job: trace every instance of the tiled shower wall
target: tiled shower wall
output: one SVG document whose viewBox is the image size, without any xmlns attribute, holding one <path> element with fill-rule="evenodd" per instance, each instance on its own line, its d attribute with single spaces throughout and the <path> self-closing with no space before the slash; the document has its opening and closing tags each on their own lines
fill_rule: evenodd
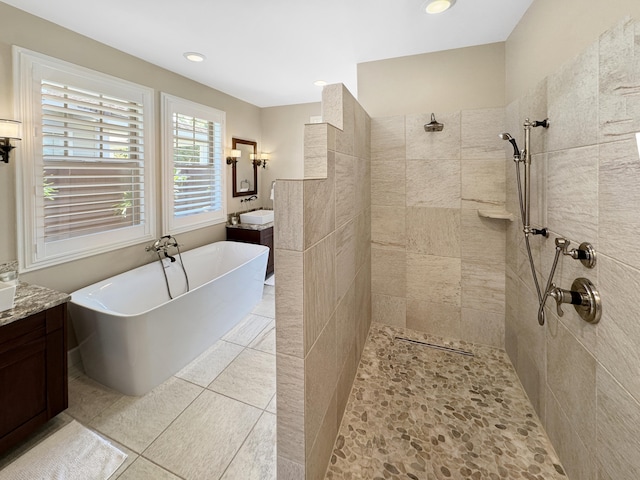
<svg viewBox="0 0 640 480">
<path fill-rule="evenodd" d="M 505 195 L 504 142 L 497 137 L 504 129 L 504 108 L 492 108 L 443 114 L 436 112 L 436 119 L 445 124 L 442 132 L 425 132 L 423 125 L 431 121 L 431 113 L 371 119 L 372 308 L 374 321 L 444 336 L 500 347 L 504 346 L 505 284 L 505 234 L 507 221 L 479 216 L 478 210 L 504 211 Z"/>
<path fill-rule="evenodd" d="M 322 108 L 324 123 L 305 126 L 305 180 L 278 180 L 275 191 L 276 333 L 277 365 L 277 409 L 278 480 L 323 479 L 371 321 L 370 150 L 370 118 L 342 84 L 324 87 Z"/>
<path fill-rule="evenodd" d="M 591 46 L 506 109 L 507 128 L 522 146 L 522 123 L 526 117 L 537 120 L 550 117 L 551 126 L 548 130 L 534 129 L 532 136 L 533 201 L 532 218 L 537 225 L 549 227 L 553 234 L 547 239 L 533 237 L 535 262 L 541 278 L 545 282 L 554 256 L 554 237 L 565 236 L 574 248 L 582 242 L 591 242 L 597 251 L 597 266 L 590 270 L 568 257 L 561 258 L 554 282 L 567 290 L 576 277 L 588 277 L 599 290 L 603 304 L 602 318 L 596 326 L 585 323 L 570 305 L 563 307 L 564 315 L 559 318 L 553 301 L 548 302 L 546 326 L 539 326 L 536 318 L 537 300 L 518 222 L 508 226 L 506 265 L 506 349 L 570 477 L 577 480 L 636 479 L 640 470 L 640 243 L 640 142 L 636 136 L 640 129 L 640 23 L 628 19 L 606 32 Z M 518 212 L 514 165 L 509 156 L 506 166 L 508 211 Z"/>
</svg>

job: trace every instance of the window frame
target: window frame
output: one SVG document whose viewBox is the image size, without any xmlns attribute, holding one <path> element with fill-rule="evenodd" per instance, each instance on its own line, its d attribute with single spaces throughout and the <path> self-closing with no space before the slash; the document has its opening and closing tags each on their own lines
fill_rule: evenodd
<svg viewBox="0 0 640 480">
<path fill-rule="evenodd" d="M 144 86 L 17 46 L 13 46 L 13 58 L 15 111 L 23 123 L 23 139 L 16 155 L 16 169 L 18 253 L 20 271 L 26 272 L 48 267 L 142 243 L 153 239 L 156 230 L 155 199 L 155 137 L 154 90 Z M 144 214 L 144 220 L 138 225 L 116 228 L 101 232 L 48 242 L 44 242 L 44 194 L 42 190 L 44 174 L 42 126 L 42 100 L 41 83 L 43 79 L 131 101 L 139 102 L 143 107 L 143 137 L 144 152 L 142 156 L 143 174 L 141 183 Z"/>
<path fill-rule="evenodd" d="M 221 110 L 166 93 L 161 92 L 162 156 L 162 185 L 163 235 L 182 233 L 227 222 L 226 173 L 224 158 L 225 145 L 226 113 Z M 221 142 L 220 146 L 219 169 L 221 205 L 220 210 L 178 217 L 174 213 L 174 150 L 173 113 L 181 114 L 221 124 Z"/>
</svg>

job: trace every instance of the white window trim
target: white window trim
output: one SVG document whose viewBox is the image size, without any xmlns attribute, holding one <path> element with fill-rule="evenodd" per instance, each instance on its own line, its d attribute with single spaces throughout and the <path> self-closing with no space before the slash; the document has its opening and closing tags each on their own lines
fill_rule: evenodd
<svg viewBox="0 0 640 480">
<path fill-rule="evenodd" d="M 218 211 L 179 218 L 174 217 L 174 196 L 173 192 L 174 182 L 173 118 L 173 113 L 178 113 L 200 118 L 209 121 L 222 123 L 222 137 L 223 141 L 222 150 L 224 158 L 224 145 L 226 122 L 226 112 L 162 92 L 161 99 L 162 147 L 162 175 L 163 235 L 182 233 L 205 227 L 227 222 L 226 175 L 223 163 L 221 167 L 221 185 L 222 209 Z"/>
<path fill-rule="evenodd" d="M 149 88 L 13 45 L 13 58 L 15 111 L 23 123 L 23 137 L 20 148 L 16 149 L 16 175 L 18 251 L 19 267 L 21 272 L 27 272 L 111 251 L 152 240 L 156 231 L 155 212 L 155 179 L 154 90 Z M 144 179 L 145 222 L 140 226 L 80 237 L 71 251 L 57 251 L 38 247 L 36 215 L 40 215 L 38 208 L 43 198 L 35 196 L 38 188 L 42 188 L 42 174 L 36 167 L 36 159 L 42 157 L 39 116 L 36 105 L 41 103 L 41 88 L 36 88 L 34 76 L 39 79 L 43 68 L 51 74 L 57 72 L 67 76 L 72 75 L 77 77 L 81 87 L 85 84 L 95 91 L 96 85 L 106 85 L 111 90 L 107 93 L 121 92 L 126 98 L 135 95 L 144 106 L 145 167 Z"/>
</svg>

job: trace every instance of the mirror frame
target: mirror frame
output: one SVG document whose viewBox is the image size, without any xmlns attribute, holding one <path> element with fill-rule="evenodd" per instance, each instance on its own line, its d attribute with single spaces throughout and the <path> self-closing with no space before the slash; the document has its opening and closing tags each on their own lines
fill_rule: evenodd
<svg viewBox="0 0 640 480">
<path fill-rule="evenodd" d="M 257 164 L 253 161 L 254 185 L 254 189 L 247 191 L 239 192 L 237 188 L 237 177 L 236 164 L 235 161 L 232 165 L 232 196 L 236 197 L 253 195 L 257 195 L 257 184 L 258 177 Z M 232 140 L 232 149 L 237 149 L 238 144 L 253 146 L 253 153 L 257 155 L 257 142 L 253 141 L 245 140 L 233 137 Z"/>
</svg>

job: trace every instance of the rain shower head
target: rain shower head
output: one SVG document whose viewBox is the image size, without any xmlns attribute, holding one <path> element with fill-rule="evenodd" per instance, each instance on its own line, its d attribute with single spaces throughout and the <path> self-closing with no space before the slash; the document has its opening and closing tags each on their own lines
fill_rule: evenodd
<svg viewBox="0 0 640 480">
<path fill-rule="evenodd" d="M 514 158 L 520 158 L 520 151 L 517 145 L 516 141 L 510 134 L 505 132 L 498 135 L 502 140 L 505 140 L 510 142 L 514 150 Z"/>
<path fill-rule="evenodd" d="M 432 113 L 431 118 L 431 122 L 427 124 L 424 125 L 424 128 L 425 132 L 439 132 L 443 130 L 444 124 L 440 123 L 436 121 L 434 113 Z"/>
</svg>

